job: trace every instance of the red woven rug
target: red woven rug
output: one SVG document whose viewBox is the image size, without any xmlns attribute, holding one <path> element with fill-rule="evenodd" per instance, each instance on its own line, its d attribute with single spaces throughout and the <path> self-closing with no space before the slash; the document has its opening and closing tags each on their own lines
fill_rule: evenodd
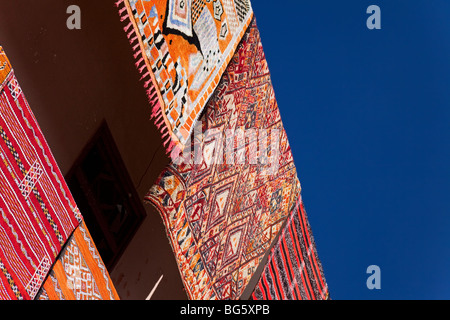
<svg viewBox="0 0 450 320">
<path fill-rule="evenodd" d="M 47 143 L 26 100 L 3 49 L 0 46 L 0 215 L 0 299 L 33 299 L 41 286 L 56 257 L 75 228 L 81 220 L 81 216 Z"/>
<path fill-rule="evenodd" d="M 252 295 L 253 300 L 325 300 L 330 299 L 327 285 L 321 263 L 318 256 L 316 246 L 311 229 L 303 204 L 301 197 L 300 197 L 295 208 L 290 215 L 276 244 L 272 249 L 267 263 L 259 281 Z"/>
<path fill-rule="evenodd" d="M 282 124 L 256 22 L 253 20 L 246 32 L 201 118 L 201 126 L 195 132 L 190 151 L 185 151 L 183 157 L 174 157 L 173 162 L 162 173 L 145 198 L 158 208 L 166 228 L 188 296 L 192 299 L 239 299 L 267 250 L 293 208 L 300 193 L 300 186 L 287 137 Z"/>
</svg>

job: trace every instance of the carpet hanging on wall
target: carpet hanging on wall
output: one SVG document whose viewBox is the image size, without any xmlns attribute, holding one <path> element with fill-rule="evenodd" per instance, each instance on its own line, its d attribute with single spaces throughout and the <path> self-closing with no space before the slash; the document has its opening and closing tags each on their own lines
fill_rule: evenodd
<svg viewBox="0 0 450 320">
<path fill-rule="evenodd" d="M 119 0 L 116 4 L 119 8 L 120 19 L 127 24 L 124 29 L 135 53 L 136 65 L 147 88 L 153 117 L 163 136 L 168 152 L 175 147 L 183 149 L 187 142 L 198 118 L 218 84 L 223 73 L 252 18 L 253 13 L 249 0 L 196 0 L 192 1 L 178 0 Z"/>
<path fill-rule="evenodd" d="M 173 248 L 183 282 L 190 299 L 239 299 L 288 215 L 293 209 L 300 194 L 300 186 L 287 137 L 282 124 L 256 22 L 253 20 L 229 64 L 214 94 L 208 103 L 191 140 L 191 148 L 173 161 L 161 174 L 145 198 L 156 206 L 164 222 L 168 237 Z"/>
<path fill-rule="evenodd" d="M 160 175 L 144 199 L 157 208 L 164 223 L 169 241 L 172 247 L 187 294 L 190 299 L 240 299 L 256 270 L 283 227 L 289 215 L 295 211 L 301 189 L 287 137 L 282 124 L 259 34 L 249 0 L 165 0 L 119 0 L 116 4 L 128 38 L 132 46 L 137 67 L 142 76 L 151 106 L 151 114 L 162 133 L 167 151 L 171 153 L 172 162 Z"/>
<path fill-rule="evenodd" d="M 78 229 L 83 220 L 78 208 L 68 188 L 42 132 L 24 95 L 8 59 L 0 46 L 0 217 L 0 300 L 27 300 L 34 299 L 41 288 L 49 272 L 75 230 Z M 96 248 L 91 240 L 91 247 Z"/>
<path fill-rule="evenodd" d="M 104 264 L 97 250 L 89 232 L 83 221 L 76 229 L 64 248 L 36 297 L 39 300 L 120 300 L 116 291 Z"/>
<path fill-rule="evenodd" d="M 328 287 L 324 275 L 321 263 L 318 257 L 317 250 L 314 240 L 309 222 L 305 211 L 301 197 L 300 197 L 295 208 L 290 215 L 286 222 L 281 234 L 272 250 L 260 279 L 252 295 L 252 299 L 257 300 L 329 300 L 329 296 Z"/>
</svg>

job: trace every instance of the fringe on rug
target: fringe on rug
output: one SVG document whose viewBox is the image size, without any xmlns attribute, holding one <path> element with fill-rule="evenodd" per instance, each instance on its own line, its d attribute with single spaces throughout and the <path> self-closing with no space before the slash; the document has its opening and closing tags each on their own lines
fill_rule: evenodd
<svg viewBox="0 0 450 320">
<path fill-rule="evenodd" d="M 124 30 L 132 48 L 135 65 L 141 76 L 140 81 L 144 82 L 144 86 L 151 108 L 151 114 L 150 119 L 153 119 L 155 124 L 160 132 L 163 140 L 163 144 L 166 150 L 166 154 L 176 155 L 180 153 L 180 149 L 172 138 L 171 134 L 164 118 L 156 85 L 153 82 L 152 78 L 141 49 L 139 39 L 128 12 L 127 7 L 123 0 L 119 0 L 115 4 L 118 10 L 121 22 L 126 23 Z"/>
</svg>

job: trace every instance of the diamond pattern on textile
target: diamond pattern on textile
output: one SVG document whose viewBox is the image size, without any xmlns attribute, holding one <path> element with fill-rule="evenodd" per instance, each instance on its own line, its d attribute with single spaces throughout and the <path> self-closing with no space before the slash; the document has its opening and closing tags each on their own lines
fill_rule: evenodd
<svg viewBox="0 0 450 320">
<path fill-rule="evenodd" d="M 201 13 L 206 5 L 206 2 L 203 0 L 193 0 L 192 7 L 192 23 L 195 25 Z"/>
<path fill-rule="evenodd" d="M 11 94 L 14 100 L 17 100 L 22 91 L 17 80 L 18 79 L 13 78 L 8 84 L 8 87 L 11 92 Z"/>
<path fill-rule="evenodd" d="M 118 300 L 119 298 L 101 258 L 99 255 L 87 228 L 84 223 L 79 225 L 61 253 L 61 255 L 52 268 L 50 275 L 46 280 L 36 298 L 42 300 Z"/>
<path fill-rule="evenodd" d="M 241 22 L 244 20 L 247 13 L 250 9 L 250 4 L 249 0 L 235 0 L 236 9 L 239 20 Z"/>
<path fill-rule="evenodd" d="M 256 23 L 254 20 L 249 27 L 198 123 L 198 130 L 194 130 L 191 142 L 181 155 L 163 171 L 144 199 L 157 207 L 165 225 L 189 299 L 239 299 L 249 282 L 257 267 L 294 206 L 301 189 L 287 138 L 284 131 L 272 86 Z M 244 134 L 245 139 L 240 139 L 240 134 Z M 247 125 L 250 117 L 252 126 Z"/>
<path fill-rule="evenodd" d="M 214 14 L 214 18 L 219 21 L 223 20 L 222 19 L 223 12 L 224 12 L 221 1 L 219 0 L 217 0 L 213 2 L 214 8 L 213 6 Z"/>
</svg>

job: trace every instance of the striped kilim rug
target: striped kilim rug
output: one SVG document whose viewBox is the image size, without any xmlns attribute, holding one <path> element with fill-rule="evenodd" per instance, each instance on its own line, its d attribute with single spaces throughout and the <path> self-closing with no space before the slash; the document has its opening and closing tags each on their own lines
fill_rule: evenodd
<svg viewBox="0 0 450 320">
<path fill-rule="evenodd" d="M 54 158 L 30 108 L 3 49 L 0 48 L 0 205 L 0 299 L 33 299 L 38 291 L 57 256 L 73 231 L 81 220 L 81 216 Z"/>
<path fill-rule="evenodd" d="M 279 239 L 276 244 L 272 249 L 267 263 L 252 295 L 253 300 L 326 300 L 330 298 L 321 263 L 318 256 L 316 247 L 309 222 L 301 198 L 299 198 L 296 206 L 287 220 Z"/>
<path fill-rule="evenodd" d="M 0 46 L 0 213 L 0 300 L 27 300 L 45 297 L 52 299 L 59 299 L 63 297 L 67 299 L 118 299 L 117 293 L 109 279 L 109 275 L 84 224 L 80 213 L 46 141 L 30 108 L 3 49 Z M 45 280 L 47 289 L 42 291 Z"/>
</svg>

